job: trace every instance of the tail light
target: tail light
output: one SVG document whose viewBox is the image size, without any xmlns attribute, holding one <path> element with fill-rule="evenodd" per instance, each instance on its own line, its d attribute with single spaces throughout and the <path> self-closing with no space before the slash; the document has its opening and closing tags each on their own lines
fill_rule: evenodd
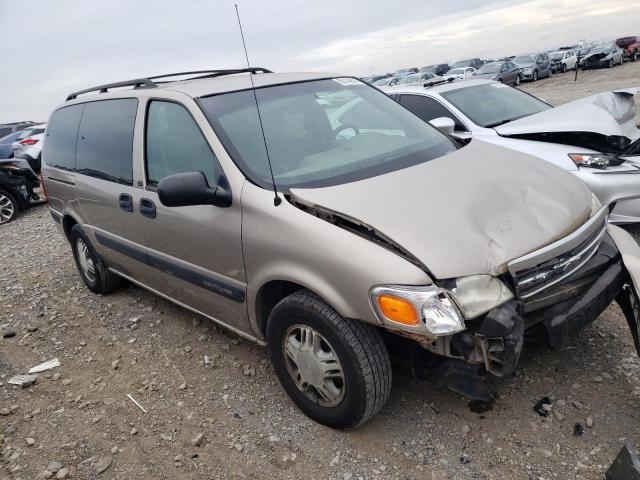
<svg viewBox="0 0 640 480">
<path fill-rule="evenodd" d="M 26 139 L 20 141 L 19 143 L 22 145 L 28 145 L 28 146 L 36 144 L 40 140 L 30 138 L 26 138 Z"/>
</svg>

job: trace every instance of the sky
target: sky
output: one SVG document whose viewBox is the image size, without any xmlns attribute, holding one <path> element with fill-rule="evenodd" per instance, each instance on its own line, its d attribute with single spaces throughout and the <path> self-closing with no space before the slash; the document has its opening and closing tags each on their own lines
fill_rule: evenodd
<svg viewBox="0 0 640 480">
<path fill-rule="evenodd" d="M 0 0 L 0 122 L 29 120 L 46 121 L 52 109 L 61 103 L 70 92 L 106 83 L 151 75 L 192 70 L 246 67 L 233 3 L 238 3 L 251 64 L 277 71 L 322 71 L 359 76 L 474 57 L 489 58 L 552 48 L 586 39 L 613 39 L 617 37 L 640 34 L 640 0 L 327 0 L 320 1 L 282 0 L 112 0 L 106 2 L 79 0 L 50 0 L 32 1 Z"/>
</svg>

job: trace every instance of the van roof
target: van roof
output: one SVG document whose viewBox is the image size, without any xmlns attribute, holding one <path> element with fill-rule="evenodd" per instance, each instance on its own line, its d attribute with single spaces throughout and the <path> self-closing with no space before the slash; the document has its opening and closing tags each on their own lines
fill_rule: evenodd
<svg viewBox="0 0 640 480">
<path fill-rule="evenodd" d="M 74 100 L 81 95 L 85 95 L 89 98 L 94 98 L 102 93 L 108 93 L 109 89 L 131 87 L 131 90 L 142 89 L 154 89 L 177 91 L 195 98 L 203 96 L 248 89 L 252 87 L 249 71 L 252 75 L 253 84 L 256 88 L 287 83 L 294 83 L 326 78 L 333 78 L 339 75 L 324 73 L 274 73 L 268 70 L 260 68 L 224 70 L 216 70 L 193 72 L 188 72 L 141 78 L 102 85 L 69 94 L 66 100 Z M 192 75 L 192 78 L 180 79 L 175 81 L 157 80 L 162 78 Z"/>
</svg>

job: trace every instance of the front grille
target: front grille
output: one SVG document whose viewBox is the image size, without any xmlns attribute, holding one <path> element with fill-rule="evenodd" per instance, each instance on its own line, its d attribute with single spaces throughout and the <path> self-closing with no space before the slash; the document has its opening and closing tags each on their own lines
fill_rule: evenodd
<svg viewBox="0 0 640 480">
<path fill-rule="evenodd" d="M 570 276 L 588 262 L 596 252 L 606 232 L 607 218 L 606 206 L 571 235 L 542 249 L 515 260 L 509 264 L 509 270 L 513 278 L 516 294 L 519 299 L 524 300 L 537 294 Z"/>
</svg>

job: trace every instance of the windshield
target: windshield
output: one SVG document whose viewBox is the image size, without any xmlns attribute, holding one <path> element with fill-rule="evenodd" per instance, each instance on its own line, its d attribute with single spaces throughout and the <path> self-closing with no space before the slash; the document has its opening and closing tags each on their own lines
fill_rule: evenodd
<svg viewBox="0 0 640 480">
<path fill-rule="evenodd" d="M 416 74 L 411 74 L 413 75 L 408 75 L 399 79 L 397 83 L 398 84 L 405 84 L 417 82 L 419 80 L 420 76 Z"/>
<path fill-rule="evenodd" d="M 535 57 L 532 55 L 524 55 L 520 56 L 517 56 L 512 60 L 514 63 L 521 64 L 535 63 Z"/>
<path fill-rule="evenodd" d="M 393 77 L 387 77 L 389 78 L 384 78 L 373 82 L 373 85 L 378 86 L 385 86 L 389 84 Z"/>
<path fill-rule="evenodd" d="M 592 49 L 590 53 L 602 53 L 609 52 L 610 47 L 606 46 L 599 46 L 601 47 L 596 47 Z"/>
<path fill-rule="evenodd" d="M 549 105 L 534 97 L 514 88 L 498 83 L 494 83 L 456 89 L 440 93 L 442 96 L 468 117 L 472 121 L 481 127 L 490 128 L 549 109 Z"/>
<path fill-rule="evenodd" d="M 436 73 L 438 67 L 437 65 L 433 65 L 433 66 L 422 67 L 419 71 L 419 73 L 423 73 L 427 72 L 432 73 Z"/>
<path fill-rule="evenodd" d="M 560 60 L 562 60 L 564 56 L 564 52 L 555 52 L 550 54 L 550 59 L 555 61 Z"/>
<path fill-rule="evenodd" d="M 476 73 L 479 74 L 484 74 L 495 73 L 499 71 L 502 65 L 503 64 L 497 63 L 488 63 L 479 68 Z"/>
<path fill-rule="evenodd" d="M 469 66 L 471 64 L 472 60 L 462 60 L 464 61 L 459 61 L 453 64 L 452 67 L 452 68 L 463 67 Z"/>
<path fill-rule="evenodd" d="M 456 68 L 448 71 L 447 74 L 455 75 L 456 74 L 464 74 L 466 70 L 466 68 Z"/>
<path fill-rule="evenodd" d="M 199 104 L 229 154 L 247 177 L 264 188 L 271 188 L 271 179 L 265 146 L 266 142 L 276 184 L 283 190 L 295 187 L 320 187 L 350 182 L 390 172 L 428 161 L 453 151 L 457 148 L 449 138 L 418 118 L 385 94 L 353 78 L 336 78 L 273 86 L 255 89 L 266 140 L 262 137 L 253 91 L 246 90 L 200 98 Z M 324 100 L 329 96 L 342 99 L 341 105 L 329 104 Z"/>
</svg>

